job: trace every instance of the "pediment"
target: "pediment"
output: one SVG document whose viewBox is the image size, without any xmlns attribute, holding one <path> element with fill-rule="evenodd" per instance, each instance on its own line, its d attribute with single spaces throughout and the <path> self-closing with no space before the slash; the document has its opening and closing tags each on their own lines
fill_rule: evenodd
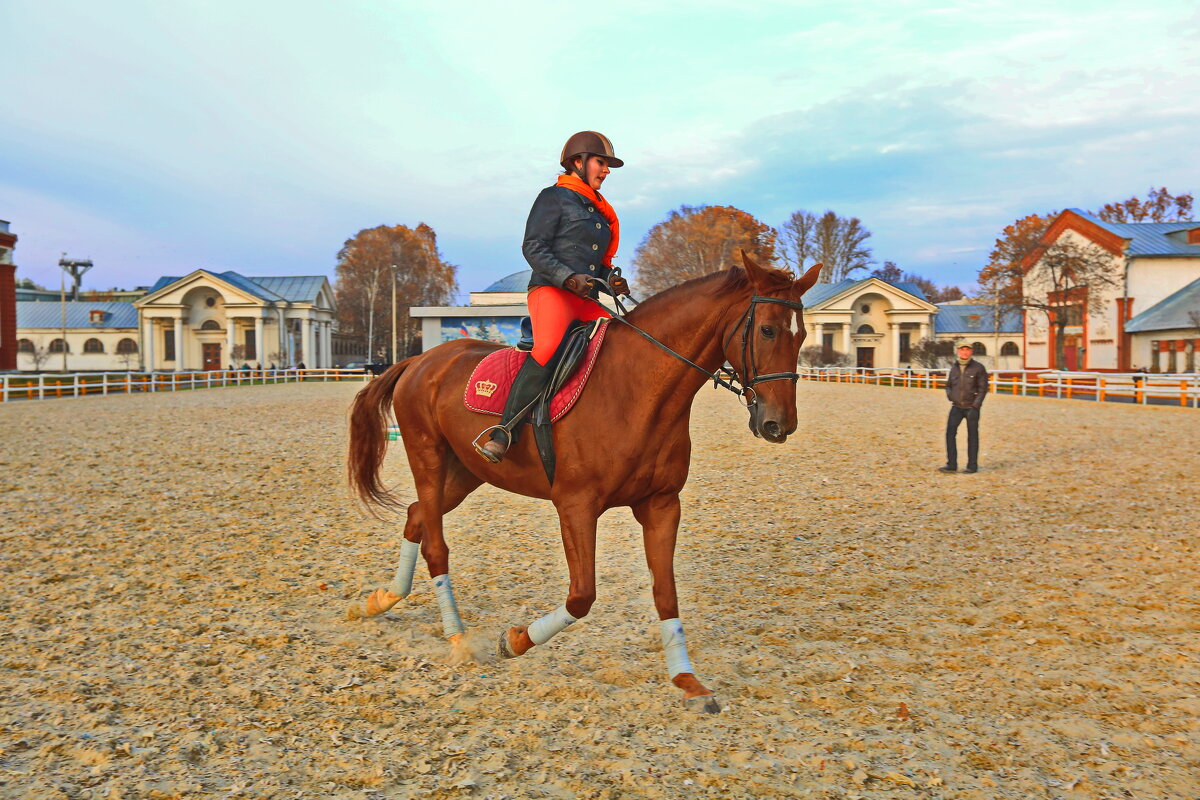
<svg viewBox="0 0 1200 800">
<path fill-rule="evenodd" d="M 261 305 L 266 304 L 262 298 L 256 297 L 216 275 L 203 269 L 198 269 L 191 273 L 147 296 L 141 298 L 134 304 L 140 308 L 154 307 L 158 305 L 171 306 L 182 305 L 185 296 L 191 291 L 199 287 L 210 288 L 222 295 L 224 302 L 228 305 L 244 304 Z"/>
<path fill-rule="evenodd" d="M 891 306 L 891 311 L 907 311 L 937 313 L 938 309 L 935 305 L 913 295 L 877 278 L 867 278 L 849 286 L 842 291 L 811 306 L 806 306 L 806 311 L 833 311 L 851 313 L 858 301 L 868 295 L 881 295 Z"/>
</svg>

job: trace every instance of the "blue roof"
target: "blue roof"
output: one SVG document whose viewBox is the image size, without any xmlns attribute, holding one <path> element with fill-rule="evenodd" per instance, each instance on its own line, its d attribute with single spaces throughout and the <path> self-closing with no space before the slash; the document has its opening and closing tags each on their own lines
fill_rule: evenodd
<svg viewBox="0 0 1200 800">
<path fill-rule="evenodd" d="M 1132 333 L 1179 329 L 1194 329 L 1197 325 L 1190 317 L 1189 312 L 1200 312 L 1200 279 L 1197 279 L 1163 300 L 1132 318 L 1125 326 L 1125 330 Z"/>
<path fill-rule="evenodd" d="M 1022 316 L 1018 310 L 1010 309 L 1001 309 L 999 330 L 995 325 L 996 306 L 987 304 L 938 304 L 938 312 L 934 320 L 934 333 L 965 333 L 988 334 L 1004 333 L 1017 334 L 1023 331 Z"/>
<path fill-rule="evenodd" d="M 327 280 L 324 276 L 289 276 L 285 277 L 252 277 L 247 279 L 274 294 L 290 302 L 300 302 L 315 303 L 320 290 Z"/>
<path fill-rule="evenodd" d="M 532 274 L 532 270 L 522 270 L 524 271 L 515 272 L 500 279 L 488 286 L 483 292 L 525 292 Z"/>
<path fill-rule="evenodd" d="M 847 278 L 837 283 L 817 283 L 805 293 L 803 300 L 806 307 L 812 307 L 870 280 L 872 278 L 853 279 Z M 877 279 L 895 288 L 923 300 L 927 300 L 926 296 L 917 284 L 908 282 L 895 282 Z"/>
<path fill-rule="evenodd" d="M 69 301 L 65 303 L 66 309 L 66 328 L 127 328 L 136 330 L 138 326 L 138 314 L 134 304 L 127 302 L 105 302 Z M 61 303 L 31 301 L 17 301 L 16 306 L 17 329 L 61 329 L 62 323 Z M 104 321 L 93 323 L 90 318 L 92 310 L 99 310 L 105 312 Z"/>
<path fill-rule="evenodd" d="M 325 276 L 290 276 L 246 277 L 232 270 L 220 273 L 210 273 L 231 285 L 261 299 L 270 301 L 283 300 L 290 302 L 305 302 L 314 303 L 321 288 L 327 280 Z M 147 294 L 152 294 L 180 280 L 181 276 L 165 276 L 158 279 Z"/>
<path fill-rule="evenodd" d="M 1189 256 L 1200 257 L 1200 244 L 1188 244 L 1186 231 L 1200 228 L 1200 222 L 1138 223 L 1115 223 L 1107 222 L 1085 211 L 1072 208 L 1070 211 L 1106 230 L 1129 241 L 1126 254 L 1131 257 L 1142 256 Z"/>
</svg>

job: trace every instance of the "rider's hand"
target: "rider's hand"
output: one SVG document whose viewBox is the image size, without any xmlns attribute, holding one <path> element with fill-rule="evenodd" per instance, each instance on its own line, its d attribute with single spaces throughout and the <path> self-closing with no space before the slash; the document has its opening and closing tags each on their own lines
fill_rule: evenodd
<svg viewBox="0 0 1200 800">
<path fill-rule="evenodd" d="M 582 298 L 589 297 L 592 286 L 590 279 L 585 275 L 581 273 L 574 273 L 569 278 L 564 281 L 563 288 L 573 293 Z"/>
<path fill-rule="evenodd" d="M 613 277 L 609 281 L 609 285 L 615 295 L 629 295 L 629 285 L 627 280 L 623 277 L 618 275 Z"/>
</svg>

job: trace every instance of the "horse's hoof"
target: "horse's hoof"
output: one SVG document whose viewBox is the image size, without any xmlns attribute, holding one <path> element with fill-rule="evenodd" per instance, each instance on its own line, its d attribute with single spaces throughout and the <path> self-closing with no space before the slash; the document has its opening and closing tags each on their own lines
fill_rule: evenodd
<svg viewBox="0 0 1200 800">
<path fill-rule="evenodd" d="M 692 697 L 683 699 L 684 705 L 687 710 L 693 712 L 707 714 L 716 714 L 721 712 L 721 708 L 717 700 L 715 695 L 710 694 Z"/>
<path fill-rule="evenodd" d="M 510 642 L 508 630 L 503 630 L 500 635 L 497 646 L 497 654 L 500 659 L 509 659 L 517 657 L 517 653 L 513 650 Z"/>
<path fill-rule="evenodd" d="M 375 616 L 384 613 L 396 605 L 403 597 L 393 593 L 389 590 L 384 588 L 377 588 L 368 598 L 365 605 L 365 614 L 369 616 Z"/>
</svg>

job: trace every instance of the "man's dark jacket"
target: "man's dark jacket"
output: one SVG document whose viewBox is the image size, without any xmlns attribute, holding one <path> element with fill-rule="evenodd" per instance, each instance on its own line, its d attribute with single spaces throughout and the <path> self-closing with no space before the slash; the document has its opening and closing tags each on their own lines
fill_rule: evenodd
<svg viewBox="0 0 1200 800">
<path fill-rule="evenodd" d="M 549 286 L 560 287 L 575 272 L 589 277 L 609 281 L 611 272 L 601 261 L 611 241 L 611 227 L 590 200 L 570 189 L 551 185 L 540 192 L 529 213 L 522 250 L 533 271 L 527 288 Z M 598 289 L 592 289 L 592 297 L 598 297 Z"/>
<path fill-rule="evenodd" d="M 988 374 L 984 366 L 972 358 L 963 369 L 956 360 L 951 368 L 946 382 L 946 393 L 948 398 L 954 406 L 961 408 L 980 408 L 988 389 Z"/>
</svg>

